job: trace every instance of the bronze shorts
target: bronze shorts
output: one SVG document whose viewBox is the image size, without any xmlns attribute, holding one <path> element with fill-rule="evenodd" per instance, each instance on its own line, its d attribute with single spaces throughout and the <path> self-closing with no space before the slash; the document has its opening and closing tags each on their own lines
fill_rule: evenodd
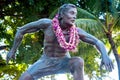
<svg viewBox="0 0 120 80">
<path fill-rule="evenodd" d="M 55 58 L 57 57 L 49 57 L 44 54 L 43 54 L 41 58 L 31 66 L 28 68 L 27 72 L 31 74 L 30 75 L 35 79 L 33 80 L 37 80 L 37 79 L 47 75 L 57 74 L 62 73 L 69 73 L 70 71 L 69 64 L 68 63 L 70 59 L 70 57 L 68 53 L 66 56 L 58 58 L 59 57 Z"/>
</svg>

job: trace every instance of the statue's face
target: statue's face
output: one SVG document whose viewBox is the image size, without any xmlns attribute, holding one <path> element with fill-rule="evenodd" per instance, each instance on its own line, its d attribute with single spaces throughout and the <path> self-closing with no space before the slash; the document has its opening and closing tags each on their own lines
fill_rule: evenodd
<svg viewBox="0 0 120 80">
<path fill-rule="evenodd" d="M 72 26 L 75 22 L 75 21 L 77 14 L 77 9 L 75 8 L 69 8 L 69 10 L 65 11 L 63 15 L 63 18 L 62 19 L 65 24 Z"/>
</svg>

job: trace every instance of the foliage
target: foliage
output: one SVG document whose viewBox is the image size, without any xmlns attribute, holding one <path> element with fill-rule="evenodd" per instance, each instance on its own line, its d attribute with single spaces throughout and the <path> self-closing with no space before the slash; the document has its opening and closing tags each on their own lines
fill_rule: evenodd
<svg viewBox="0 0 120 80">
<path fill-rule="evenodd" d="M 24 72 L 22 71 L 25 71 L 27 67 L 28 66 L 24 63 L 20 64 L 12 64 L 6 65 L 4 64 L 3 66 L 3 62 L 1 66 L 0 64 L 0 74 L 1 80 L 10 80 L 10 79 L 14 80 L 18 80 L 20 75 L 22 75 L 20 74 Z M 6 77 L 6 78 L 5 79 L 5 77 Z"/>
<path fill-rule="evenodd" d="M 104 33 L 105 34 L 107 38 L 104 38 L 105 41 L 108 40 L 111 47 L 109 53 L 111 50 L 112 49 L 118 66 L 119 76 L 119 80 L 120 78 L 120 59 L 119 54 L 117 50 L 119 50 L 117 44 L 115 44 L 120 42 L 114 38 L 113 37 L 112 35 L 114 34 L 118 36 L 117 34 L 120 32 L 120 20 L 119 7 L 120 1 L 118 0 L 101 0 L 101 2 L 98 0 L 94 2 L 96 3 L 94 4 L 98 4 L 98 7 L 94 7 L 94 5 L 89 5 L 91 7 L 88 7 L 88 5 L 86 7 L 85 4 L 84 4 L 80 7 L 83 7 L 90 12 L 95 15 L 97 19 L 95 20 L 101 25 L 98 27 L 102 26 Z M 83 1 L 85 2 L 83 3 L 89 4 L 89 3 L 91 4 L 92 4 L 91 2 L 93 1 L 91 0 L 91 1 L 86 3 L 86 1 L 82 0 L 81 2 Z M 101 3 L 96 2 L 98 1 Z M 82 3 L 78 3 L 80 4 Z M 99 6 L 99 10 L 98 8 Z M 94 12 L 95 10 L 96 12 Z M 97 14 L 95 13 L 97 12 Z M 101 5 L 103 6 L 100 6 Z"/>
</svg>

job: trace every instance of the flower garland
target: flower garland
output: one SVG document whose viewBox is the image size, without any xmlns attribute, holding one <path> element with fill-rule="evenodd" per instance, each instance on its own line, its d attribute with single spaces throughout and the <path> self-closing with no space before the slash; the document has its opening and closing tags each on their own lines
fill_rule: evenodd
<svg viewBox="0 0 120 80">
<path fill-rule="evenodd" d="M 77 45 L 78 45 L 79 41 L 79 38 L 77 30 L 74 24 L 70 29 L 70 36 L 68 44 L 65 39 L 64 34 L 63 34 L 61 29 L 59 25 L 58 15 L 56 15 L 53 19 L 52 21 L 53 29 L 57 38 L 58 42 L 59 42 L 60 46 L 66 50 L 70 51 L 74 51 L 75 50 Z"/>
</svg>

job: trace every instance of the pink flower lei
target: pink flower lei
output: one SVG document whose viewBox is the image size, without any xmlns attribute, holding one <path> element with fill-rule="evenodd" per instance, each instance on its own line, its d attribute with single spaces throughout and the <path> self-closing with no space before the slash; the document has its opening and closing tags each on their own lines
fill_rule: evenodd
<svg viewBox="0 0 120 80">
<path fill-rule="evenodd" d="M 74 51 L 75 50 L 77 45 L 78 45 L 79 41 L 79 38 L 77 30 L 75 25 L 73 25 L 70 29 L 70 37 L 69 42 L 66 42 L 64 35 L 62 32 L 62 31 L 59 25 L 58 15 L 56 15 L 53 19 L 52 21 L 53 29 L 57 38 L 58 42 L 59 42 L 60 46 L 66 50 L 70 51 Z"/>
</svg>

